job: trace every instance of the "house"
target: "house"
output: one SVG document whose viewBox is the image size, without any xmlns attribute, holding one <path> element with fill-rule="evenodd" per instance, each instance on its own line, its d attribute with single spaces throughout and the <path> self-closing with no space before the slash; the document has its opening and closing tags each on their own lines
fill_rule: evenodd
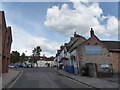
<svg viewBox="0 0 120 90">
<path fill-rule="evenodd" d="M 113 67 L 114 73 L 119 73 L 120 71 L 120 42 L 116 41 L 101 41 L 105 46 L 106 44 L 106 48 L 109 50 L 110 54 L 110 55 L 112 58 Z"/>
<path fill-rule="evenodd" d="M 5 15 L 3 11 L 0 11 L 0 38 L 1 36 L 0 41 L 1 46 L 0 44 L 1 47 L 0 48 L 1 53 L 0 51 L 0 64 L 3 64 L 1 65 L 0 66 L 1 68 L 2 66 L 2 71 L 1 69 L 0 73 L 7 73 L 8 71 L 8 65 L 10 62 L 10 53 L 12 41 L 12 35 L 11 28 L 9 25 L 8 27 L 6 26 Z"/>
<path fill-rule="evenodd" d="M 57 61 L 57 67 L 60 68 L 60 62 L 61 64 L 60 56 L 60 52 L 62 51 L 58 50 L 57 51 L 57 55 L 56 53 L 55 61 Z"/>
<path fill-rule="evenodd" d="M 46 58 L 45 61 L 45 66 L 48 67 L 53 67 L 54 63 L 54 57 L 48 57 L 50 58 Z"/>
<path fill-rule="evenodd" d="M 65 69 L 66 66 L 70 66 L 69 55 L 68 49 L 69 47 L 68 48 L 67 43 L 63 44 L 65 45 L 60 46 L 60 49 L 58 51 L 57 49 L 57 53 L 54 61 L 56 61 L 54 62 L 58 65 L 56 66 L 60 68 L 58 69 Z M 56 62 L 57 62 L 58 63 L 56 63 Z"/>
<path fill-rule="evenodd" d="M 37 66 L 40 67 L 53 67 L 54 63 L 54 57 L 49 57 L 49 58 L 45 56 L 40 56 L 40 58 L 37 62 Z"/>
<path fill-rule="evenodd" d="M 115 44 L 119 42 L 117 41 L 115 42 L 114 40 L 113 44 L 111 43 L 110 42 L 108 45 L 107 41 L 100 41 L 96 35 L 95 35 L 93 30 L 92 27 L 90 33 L 91 37 L 90 38 L 81 44 L 80 44 L 76 47 L 78 58 L 81 74 L 82 74 L 83 70 L 87 75 L 91 76 L 95 76 L 95 77 L 97 76 L 112 75 L 112 73 L 116 70 L 112 67 L 114 66 L 113 60 L 114 62 L 114 57 L 115 59 L 113 52 L 112 55 L 110 50 L 111 48 L 109 47 L 110 45 L 111 44 L 113 45 L 113 47 L 117 45 Z M 119 48 L 117 47 L 116 47 L 117 49 Z"/>
<path fill-rule="evenodd" d="M 44 57 L 40 56 L 39 60 L 37 61 L 38 67 L 45 67 L 45 57 L 43 56 Z"/>
<path fill-rule="evenodd" d="M 59 57 L 59 63 L 60 61 L 63 65 L 63 69 L 64 69 L 68 72 L 78 74 L 79 73 L 78 66 L 79 68 L 78 64 L 78 60 L 76 56 L 78 56 L 76 54 L 76 50 L 73 49 L 79 44 L 85 41 L 86 39 L 83 37 L 77 34 L 76 33 L 75 31 L 74 36 L 75 37 L 71 37 L 69 43 L 65 43 L 64 46 L 60 46 L 60 50 L 58 52 L 57 57 Z M 75 58 L 72 58 L 73 57 Z"/>
<path fill-rule="evenodd" d="M 73 49 L 76 47 L 80 44 L 86 41 L 86 40 L 83 36 L 77 35 L 79 34 L 74 33 L 74 37 L 73 38 L 70 42 L 70 43 L 73 42 L 69 47 L 69 51 L 70 55 L 71 67 L 72 65 L 74 70 L 72 71 L 76 74 L 79 74 L 79 69 L 78 58 L 76 49 Z"/>
<path fill-rule="evenodd" d="M 76 74 L 84 75 L 95 76 L 93 77 L 107 75 L 113 75 L 111 74 L 120 72 L 120 65 L 119 67 L 120 61 L 120 56 L 119 58 L 120 52 L 120 48 L 118 47 L 120 42 L 118 41 L 101 41 L 94 33 L 94 31 L 91 27 L 90 36 L 92 36 L 88 39 L 83 38 L 85 37 L 79 35 L 75 33 L 73 38 L 72 36 L 69 42 L 63 45 L 58 51 L 56 55 L 56 59 L 59 63 L 61 61 L 63 63 L 64 67 L 64 69 L 68 72 Z"/>
</svg>

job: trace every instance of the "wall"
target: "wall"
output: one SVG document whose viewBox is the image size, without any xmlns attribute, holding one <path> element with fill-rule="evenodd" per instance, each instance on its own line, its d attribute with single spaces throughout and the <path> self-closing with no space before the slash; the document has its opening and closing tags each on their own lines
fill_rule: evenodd
<svg viewBox="0 0 120 90">
<path fill-rule="evenodd" d="M 0 23 L 0 75 L 2 73 L 2 23 Z M 0 21 L 1 21 L 1 17 L 0 17 Z M 1 15 L 0 15 L 1 16 Z"/>
<path fill-rule="evenodd" d="M 55 61 L 51 61 L 39 60 L 38 62 L 37 60 L 38 66 L 39 67 L 47 67 L 46 64 L 47 63 L 49 63 L 51 68 L 52 66 L 53 68 L 54 62 Z"/>
<path fill-rule="evenodd" d="M 39 60 L 41 61 L 37 61 L 38 65 L 38 67 L 45 67 L 45 61 L 43 60 Z"/>
<path fill-rule="evenodd" d="M 79 66 L 81 67 L 85 67 L 85 64 L 88 63 L 93 63 L 97 65 L 97 69 L 96 67 L 97 71 L 98 72 L 102 72 L 102 70 L 100 66 L 102 65 L 100 64 L 110 64 L 111 66 L 112 63 L 112 58 L 109 51 L 105 48 L 107 47 L 104 47 L 96 36 L 94 36 L 92 37 L 85 42 L 84 44 L 80 45 L 77 49 L 78 56 Z M 100 55 L 94 55 L 96 54 L 92 55 L 87 55 L 85 51 L 85 46 L 101 46 L 102 48 L 102 54 Z M 111 68 L 113 67 L 109 67 Z"/>
<path fill-rule="evenodd" d="M 118 72 L 120 73 L 120 52 L 111 52 L 112 59 L 113 65 L 113 69 L 115 73 L 119 73 Z"/>
<path fill-rule="evenodd" d="M 2 60 L 0 60 L 0 63 L 2 63 L 2 73 L 7 73 L 8 71 L 8 65 L 10 61 L 10 53 L 12 40 L 11 27 L 6 28 L 8 27 L 6 27 L 5 16 L 3 11 L 0 11 L 0 25 L 2 25 L 1 29 L 2 27 L 2 31 L 0 31 L 0 32 L 2 35 L 2 40 L 0 40 L 1 43 L 2 41 L 1 48 L 2 46 L 2 50 L 0 47 L 0 49 L 2 52 Z"/>
</svg>

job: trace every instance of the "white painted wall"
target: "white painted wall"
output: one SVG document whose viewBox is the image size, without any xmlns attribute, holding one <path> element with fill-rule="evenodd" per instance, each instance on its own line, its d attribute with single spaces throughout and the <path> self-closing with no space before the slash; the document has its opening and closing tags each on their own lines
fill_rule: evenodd
<svg viewBox="0 0 120 90">
<path fill-rule="evenodd" d="M 37 61 L 38 67 L 45 67 L 45 61 L 43 60 L 39 60 L 41 61 Z"/>
<path fill-rule="evenodd" d="M 76 49 L 74 50 L 70 53 L 70 56 L 73 56 L 71 55 L 75 56 L 75 60 L 73 62 L 74 67 L 77 67 L 77 62 L 78 64 L 76 53 Z M 72 66 L 72 63 L 71 64 Z"/>
<path fill-rule="evenodd" d="M 38 67 L 46 67 L 46 65 L 44 64 L 49 63 L 51 68 L 52 66 L 53 68 L 54 62 L 55 61 L 49 61 L 39 60 L 38 62 L 37 60 Z"/>
</svg>

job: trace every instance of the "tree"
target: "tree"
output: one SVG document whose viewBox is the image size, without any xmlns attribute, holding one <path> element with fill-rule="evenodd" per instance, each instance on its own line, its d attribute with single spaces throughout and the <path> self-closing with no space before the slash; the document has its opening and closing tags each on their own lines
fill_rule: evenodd
<svg viewBox="0 0 120 90">
<path fill-rule="evenodd" d="M 26 58 L 24 51 L 20 57 L 20 62 L 23 63 L 26 59 Z"/>
<path fill-rule="evenodd" d="M 36 64 L 37 61 L 40 57 L 40 53 L 42 50 L 40 46 L 37 46 L 37 47 L 33 49 L 32 54 L 33 52 L 32 58 Z"/>
<path fill-rule="evenodd" d="M 12 51 L 11 55 L 10 56 L 10 62 L 12 63 L 16 63 L 20 61 L 20 53 L 16 51 Z"/>
</svg>

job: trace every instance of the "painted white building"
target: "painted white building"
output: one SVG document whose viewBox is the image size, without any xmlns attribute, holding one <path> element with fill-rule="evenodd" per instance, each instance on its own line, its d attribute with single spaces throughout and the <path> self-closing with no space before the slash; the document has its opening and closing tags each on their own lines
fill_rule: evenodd
<svg viewBox="0 0 120 90">
<path fill-rule="evenodd" d="M 48 58 L 44 56 L 45 57 L 41 57 L 40 60 L 37 61 L 37 66 L 40 67 L 53 67 L 54 65 L 54 58 L 52 57 Z"/>
<path fill-rule="evenodd" d="M 45 67 L 45 63 L 47 63 L 43 60 L 39 60 L 38 62 L 37 60 L 38 67 Z"/>
</svg>

